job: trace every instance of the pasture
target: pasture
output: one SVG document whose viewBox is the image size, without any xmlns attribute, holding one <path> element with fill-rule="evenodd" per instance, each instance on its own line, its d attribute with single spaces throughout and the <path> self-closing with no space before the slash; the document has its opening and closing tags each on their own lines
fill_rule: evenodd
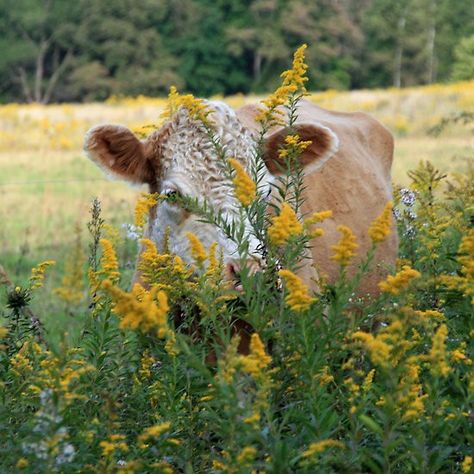
<svg viewBox="0 0 474 474">
<path fill-rule="evenodd" d="M 323 286 L 320 295 L 309 295 L 304 285 L 282 272 L 280 282 L 270 270 L 242 277 L 243 292 L 230 291 L 222 281 L 222 268 L 216 255 L 195 245 L 195 266 L 210 265 L 199 278 L 171 255 L 150 246 L 142 265 L 153 290 L 129 289 L 141 228 L 131 228 L 139 190 L 106 179 L 81 151 L 85 131 L 93 125 L 106 122 L 121 123 L 140 133 L 147 133 L 149 124 L 157 124 L 167 99 L 114 97 L 103 103 L 79 105 L 0 105 L 0 263 L 5 269 L 0 297 L 0 310 L 6 330 L 0 327 L 0 444 L 0 472 L 118 472 L 327 473 L 348 472 L 399 473 L 472 472 L 472 362 L 474 275 L 472 121 L 463 124 L 458 112 L 474 110 L 474 82 L 404 89 L 314 93 L 308 98 L 323 107 L 341 111 L 365 111 L 375 116 L 393 132 L 396 142 L 393 172 L 398 230 L 401 239 L 400 258 L 393 275 L 381 284 L 382 295 L 369 304 L 354 298 L 355 281 L 347 277 L 345 261 L 350 244 L 342 238 L 340 249 L 328 249 L 341 264 L 339 282 Z M 290 235 L 282 248 L 270 247 L 269 262 L 285 261 L 288 269 L 294 268 L 309 236 Z M 239 354 L 231 326 L 237 317 L 254 328 L 249 354 Z M 233 107 L 260 100 L 250 95 L 224 98 Z M 372 237 L 374 249 L 387 234 L 387 225 L 377 221 L 378 237 Z M 446 118 L 451 119 L 437 137 L 430 131 Z M 45 328 L 31 327 L 31 314 L 38 317 Z M 56 260 L 55 265 L 37 265 L 44 260 Z M 257 194 L 253 206 L 264 205 Z M 177 315 L 186 322 L 174 325 Z M 371 265 L 370 251 L 364 263 Z"/>
</svg>

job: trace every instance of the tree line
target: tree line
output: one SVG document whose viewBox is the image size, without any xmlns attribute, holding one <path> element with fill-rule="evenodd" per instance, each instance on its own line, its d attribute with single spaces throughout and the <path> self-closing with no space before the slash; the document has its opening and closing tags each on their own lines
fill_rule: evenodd
<svg viewBox="0 0 474 474">
<path fill-rule="evenodd" d="M 343 89 L 414 85 L 474 77 L 474 2 L 469 0 L 55 0 L 0 0 L 0 101 L 50 102 L 103 100 L 113 94 L 136 95 L 163 95 L 172 84 L 201 96 L 270 91 L 279 81 L 278 73 L 289 65 L 292 52 L 302 43 L 308 43 L 307 60 L 310 67 L 309 89 Z"/>
</svg>

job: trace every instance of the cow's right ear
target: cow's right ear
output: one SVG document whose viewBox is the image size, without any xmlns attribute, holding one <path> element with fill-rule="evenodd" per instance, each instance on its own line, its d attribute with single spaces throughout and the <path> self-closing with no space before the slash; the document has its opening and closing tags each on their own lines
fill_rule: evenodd
<svg viewBox="0 0 474 474">
<path fill-rule="evenodd" d="M 156 182 L 157 167 L 157 163 L 154 163 L 154 158 L 150 144 L 140 141 L 128 128 L 117 125 L 101 125 L 91 128 L 86 135 L 84 145 L 84 149 L 90 158 L 94 162 L 107 173 L 119 178 L 133 183 L 140 184 L 147 183 L 151 184 Z"/>
</svg>

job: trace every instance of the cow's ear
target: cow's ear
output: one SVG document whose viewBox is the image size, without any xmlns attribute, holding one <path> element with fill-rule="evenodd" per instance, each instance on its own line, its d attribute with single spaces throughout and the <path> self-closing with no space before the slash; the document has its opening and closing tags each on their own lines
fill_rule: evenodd
<svg viewBox="0 0 474 474">
<path fill-rule="evenodd" d="M 107 173 L 124 180 L 134 183 L 146 183 L 153 184 L 156 180 L 156 163 L 154 163 L 153 156 L 150 145 L 139 140 L 128 128 L 117 125 L 101 125 L 92 128 L 87 133 L 85 138 L 84 149 L 90 158 L 94 162 Z"/>
<path fill-rule="evenodd" d="M 303 167 L 306 173 L 309 174 L 324 165 L 337 151 L 339 147 L 339 140 L 335 133 L 329 128 L 319 124 L 307 123 L 295 124 L 293 134 L 298 134 L 301 141 L 311 141 L 311 143 L 300 156 L 300 163 Z M 268 170 L 273 174 L 280 174 L 285 168 L 285 164 L 284 159 L 280 158 L 280 151 L 285 145 L 285 139 L 290 132 L 287 128 L 281 127 L 269 133 L 266 139 L 264 157 Z"/>
</svg>

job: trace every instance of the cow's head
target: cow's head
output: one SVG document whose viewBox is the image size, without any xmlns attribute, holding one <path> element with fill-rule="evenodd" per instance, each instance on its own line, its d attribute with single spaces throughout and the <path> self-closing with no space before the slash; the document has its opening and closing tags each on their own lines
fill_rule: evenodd
<svg viewBox="0 0 474 474">
<path fill-rule="evenodd" d="M 132 183 L 148 184 L 152 192 L 158 192 L 163 195 L 180 195 L 207 201 L 214 209 L 219 210 L 229 218 L 237 217 L 239 206 L 233 192 L 232 183 L 225 173 L 221 159 L 217 156 L 214 146 L 201 124 L 190 117 L 186 109 L 182 107 L 171 119 L 144 141 L 139 140 L 128 128 L 116 125 L 103 125 L 92 128 L 86 135 L 85 149 L 91 159 L 108 174 Z M 189 243 L 186 234 L 190 231 L 197 235 L 206 248 L 216 241 L 222 250 L 225 265 L 231 277 L 238 269 L 238 258 L 236 244 L 229 239 L 215 226 L 201 222 L 199 217 L 166 200 L 160 202 L 151 216 L 149 236 L 161 249 L 167 226 L 169 229 L 169 244 L 171 252 L 180 256 L 187 262 L 191 261 Z M 250 130 L 244 127 L 233 110 L 223 103 L 209 101 L 208 106 L 214 111 L 210 115 L 216 135 L 228 158 L 238 158 L 246 169 L 250 168 L 255 155 L 255 139 Z M 300 160 L 308 173 L 318 168 L 336 152 L 338 145 L 338 139 L 331 130 L 316 123 L 296 124 L 296 131 L 303 140 L 311 140 L 312 144 L 304 152 Z M 267 135 L 264 159 L 266 166 L 262 182 L 265 187 L 264 194 L 270 194 L 273 175 L 278 173 L 282 167 L 278 155 L 287 133 L 282 126 Z M 249 254 L 258 261 L 257 247 L 261 244 L 249 234 Z"/>
</svg>

